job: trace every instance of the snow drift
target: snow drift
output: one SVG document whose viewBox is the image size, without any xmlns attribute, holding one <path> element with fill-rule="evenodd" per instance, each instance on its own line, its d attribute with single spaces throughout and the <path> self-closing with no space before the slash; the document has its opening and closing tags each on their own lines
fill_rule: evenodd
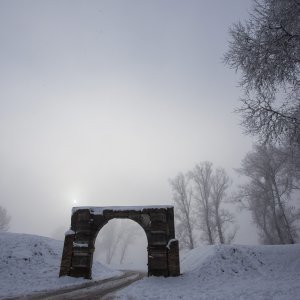
<svg viewBox="0 0 300 300">
<path fill-rule="evenodd" d="M 217 277 L 228 277 L 226 276 L 235 277 L 248 276 L 253 277 L 273 270 L 266 261 L 266 258 L 264 254 L 266 249 L 259 247 L 235 246 L 221 245 L 219 246 L 204 247 L 192 250 L 182 259 L 182 270 L 198 276 L 203 281 L 207 281 L 212 280 Z"/>
<path fill-rule="evenodd" d="M 181 270 L 183 274 L 179 277 L 175 278 L 146 278 L 141 281 L 134 284 L 118 293 L 118 299 L 286 299 L 300 299 L 300 244 L 295 245 L 261 246 L 224 245 L 204 246 L 185 253 L 181 260 Z"/>
<path fill-rule="evenodd" d="M 58 278 L 63 246 L 64 242 L 48 238 L 34 235 L 10 233 L 0 233 L 0 300 L 5 297 L 31 293 L 36 291 L 56 289 L 84 282 L 88 280 L 80 278 L 62 277 Z M 93 276 L 94 280 L 107 278 L 121 273 L 111 270 L 96 261 L 93 266 Z"/>
</svg>

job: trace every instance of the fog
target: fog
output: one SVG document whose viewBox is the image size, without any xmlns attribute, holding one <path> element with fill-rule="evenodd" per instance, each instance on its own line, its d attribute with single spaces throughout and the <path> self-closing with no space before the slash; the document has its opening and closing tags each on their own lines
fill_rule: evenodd
<svg viewBox="0 0 300 300">
<path fill-rule="evenodd" d="M 134 269 L 143 271 L 147 271 L 147 238 L 145 232 L 142 227 L 132 220 L 124 219 L 112 219 L 100 230 L 96 240 L 94 259 L 101 262 L 102 264 L 119 269 Z"/>
<path fill-rule="evenodd" d="M 201 161 L 210 160 L 217 166 L 224 167 L 233 178 L 238 179 L 234 169 L 239 167 L 241 159 L 251 147 L 251 139 L 243 135 L 238 114 L 233 113 L 241 93 L 238 85 L 239 75 L 224 66 L 222 57 L 228 46 L 230 25 L 247 17 L 251 0 L 209 1 L 191 0 L 137 1 L 13 1 L 5 0 L 0 3 L 0 205 L 4 206 L 12 217 L 10 231 L 59 237 L 62 232 L 70 227 L 71 206 L 143 205 L 172 204 L 172 194 L 168 180 L 181 171 L 185 172 Z M 239 215 L 240 230 L 236 242 L 249 243 L 257 240 L 249 218 Z"/>
</svg>

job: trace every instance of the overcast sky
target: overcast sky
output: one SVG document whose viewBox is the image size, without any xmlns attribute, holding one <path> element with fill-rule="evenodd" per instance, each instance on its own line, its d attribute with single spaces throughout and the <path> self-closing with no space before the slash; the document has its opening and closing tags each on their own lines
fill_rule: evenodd
<svg viewBox="0 0 300 300">
<path fill-rule="evenodd" d="M 209 160 L 216 166 L 223 166 L 231 176 L 245 154 L 251 147 L 250 138 L 243 136 L 239 121 L 239 116 L 233 113 L 241 93 L 238 84 L 239 76 L 222 64 L 222 57 L 228 46 L 230 24 L 247 18 L 250 8 L 250 0 L 205 1 L 191 0 L 64 1 L 26 1 L 0 0 L 0 204 L 6 207 L 12 217 L 11 231 L 50 235 L 60 226 L 68 227 L 70 223 L 70 210 L 74 205 L 139 205 L 172 204 L 172 195 L 168 180 L 180 171 L 187 172 L 198 162 Z"/>
</svg>

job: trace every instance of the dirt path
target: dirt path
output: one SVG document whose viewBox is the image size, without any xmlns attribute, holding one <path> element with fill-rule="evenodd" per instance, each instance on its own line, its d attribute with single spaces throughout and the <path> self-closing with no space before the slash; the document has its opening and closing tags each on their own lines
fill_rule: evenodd
<svg viewBox="0 0 300 300">
<path fill-rule="evenodd" d="M 33 299 L 37 300 L 44 299 L 54 300 L 83 299 L 89 300 L 100 299 L 113 299 L 112 293 L 127 286 L 136 281 L 143 278 L 146 274 L 141 272 L 133 271 L 126 271 L 121 276 L 116 277 L 95 282 L 87 283 L 78 286 L 61 289 L 55 291 L 24 296 L 24 297 L 11 298 L 9 299 L 20 300 L 20 299 L 25 300 Z"/>
</svg>

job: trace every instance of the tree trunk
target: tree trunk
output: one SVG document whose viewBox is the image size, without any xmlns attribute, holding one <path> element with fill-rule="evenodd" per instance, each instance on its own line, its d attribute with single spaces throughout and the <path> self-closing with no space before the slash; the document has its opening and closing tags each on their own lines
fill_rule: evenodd
<svg viewBox="0 0 300 300">
<path fill-rule="evenodd" d="M 188 220 L 188 226 L 189 242 L 189 247 L 190 249 L 194 249 L 194 243 L 192 230 L 189 218 Z"/>
<path fill-rule="evenodd" d="M 274 186 L 277 202 L 284 220 L 285 225 L 289 240 L 290 243 L 293 244 L 295 243 L 294 239 L 291 232 L 291 228 L 286 216 L 284 208 L 281 201 L 281 197 L 280 197 L 276 182 L 274 177 L 273 176 L 272 181 Z"/>
<path fill-rule="evenodd" d="M 206 222 L 207 232 L 210 246 L 211 245 L 213 244 L 213 240 L 212 233 L 209 220 L 209 211 L 207 206 L 206 208 L 206 220 L 205 220 Z"/>
<path fill-rule="evenodd" d="M 280 225 L 278 223 L 278 218 L 276 212 L 276 204 L 274 198 L 273 190 L 272 185 L 269 180 L 268 178 L 267 181 L 269 184 L 269 190 L 271 194 L 270 201 L 271 199 L 271 205 L 273 217 L 274 222 L 277 233 L 281 244 L 285 244 L 280 227 Z"/>
<path fill-rule="evenodd" d="M 223 234 L 222 229 L 222 227 L 220 221 L 220 217 L 218 212 L 217 209 L 215 213 L 216 215 L 216 219 L 215 217 L 218 232 L 219 240 L 220 244 L 224 244 L 225 243 Z"/>
</svg>

